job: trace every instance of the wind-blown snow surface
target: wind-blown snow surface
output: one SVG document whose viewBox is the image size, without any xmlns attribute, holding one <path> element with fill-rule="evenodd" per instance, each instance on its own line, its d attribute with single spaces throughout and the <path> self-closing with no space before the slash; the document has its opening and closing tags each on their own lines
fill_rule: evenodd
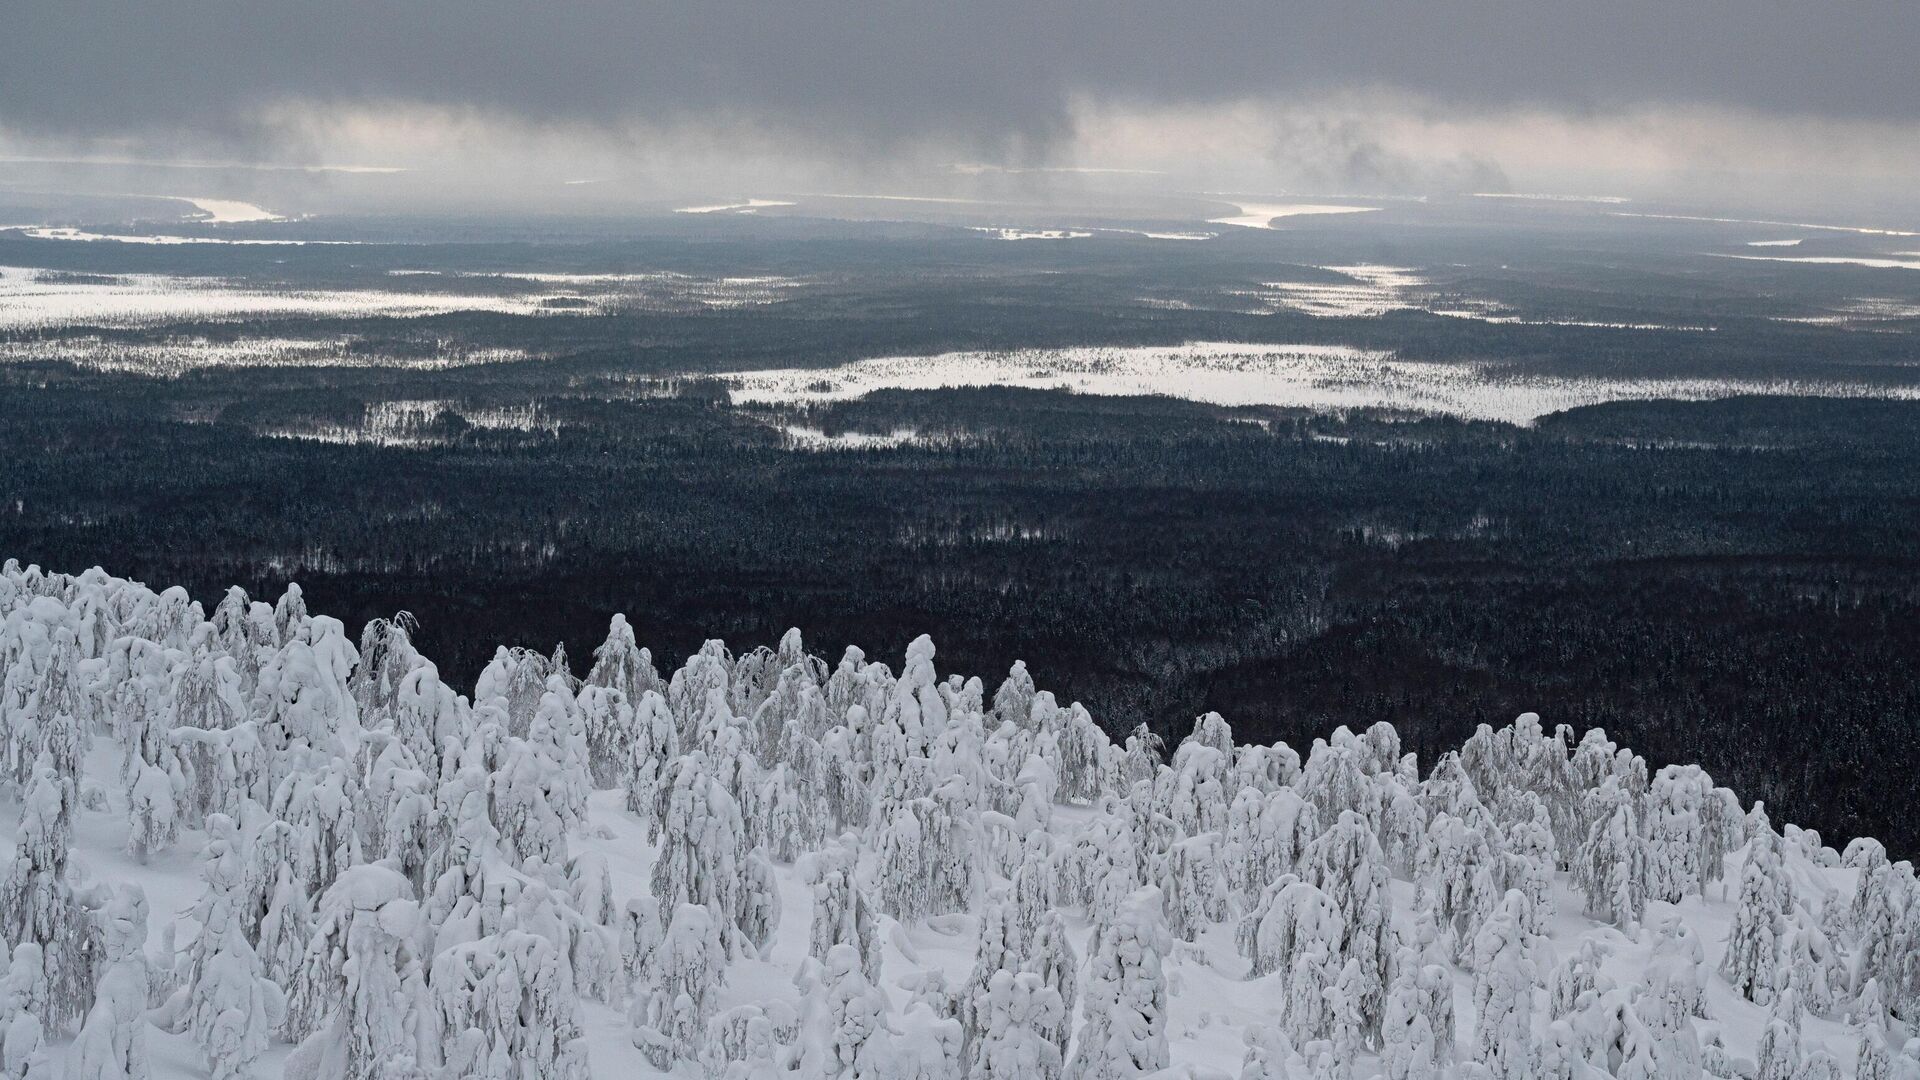
<svg viewBox="0 0 1920 1080">
<path fill-rule="evenodd" d="M 738 403 L 781 403 L 853 399 L 879 389 L 929 390 L 950 387 L 1010 386 L 1105 395 L 1162 395 L 1222 405 L 1271 405 L 1319 409 L 1382 408 L 1529 424 L 1546 413 L 1617 400 L 1708 400 L 1746 394 L 1917 398 L 1920 390 L 1833 381 L 1677 378 L 1590 378 L 1513 374 L 1498 365 L 1402 360 L 1390 353 L 1330 345 L 1191 343 L 1179 346 L 1054 349 L 873 358 L 826 368 L 790 368 L 720 374 Z"/>
<path fill-rule="evenodd" d="M 799 634 L 739 655 L 713 641 L 666 679 L 618 615 L 582 683 L 562 657 L 502 648 L 465 698 L 409 643 L 407 618 L 370 623 L 354 646 L 339 621 L 309 613 L 295 586 L 270 607 L 231 589 L 208 619 L 180 588 L 158 593 L 95 570 L 76 577 L 0 568 L 0 758 L 9 790 L 0 823 L 14 840 L 0 888 L 0 927 L 14 946 L 0 1004 L 7 1077 L 178 1077 L 259 1075 L 394 1080 L 452 1077 L 1002 1078 L 1213 1077 L 1912 1077 L 1919 1068 L 1920 884 L 1871 839 L 1834 851 L 1811 832 L 1775 824 L 1693 766 L 1652 767 L 1600 733 L 1547 732 L 1532 713 L 1425 764 L 1384 724 L 1303 747 L 1239 745 L 1220 716 L 1204 716 L 1167 762 L 1144 733 L 1115 745 L 1078 704 L 1063 707 L 1017 664 L 998 688 L 938 671 L 931 641 L 913 642 L 897 672 L 851 648 L 835 666 L 805 653 Z"/>
</svg>

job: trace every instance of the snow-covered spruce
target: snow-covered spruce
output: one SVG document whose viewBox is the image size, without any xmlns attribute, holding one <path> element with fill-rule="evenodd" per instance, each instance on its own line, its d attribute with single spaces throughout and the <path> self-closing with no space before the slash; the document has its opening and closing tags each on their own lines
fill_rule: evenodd
<svg viewBox="0 0 1920 1080">
<path fill-rule="evenodd" d="M 12 811 L 12 853 L 0 875 L 0 1080 L 295 1077 L 305 1080 L 434 1080 L 676 1076 L 752 1080 L 1206 1077 L 1438 1080 L 1486 1077 L 1920 1080 L 1920 891 L 1912 866 L 1865 837 L 1836 853 L 1810 831 L 1776 823 L 1690 764 L 1654 767 L 1598 731 L 1547 730 L 1533 713 L 1476 734 L 1424 770 L 1390 725 L 1334 732 L 1306 749 L 1238 744 L 1226 717 L 1203 715 L 1170 755 L 1144 725 L 1116 743 L 1079 703 L 1061 703 L 1020 663 L 995 687 L 940 671 L 931 639 L 910 642 L 895 668 L 851 647 L 834 664 L 808 654 L 798 631 L 741 654 L 714 640 L 668 674 L 641 643 L 645 622 L 614 616 L 582 679 L 561 649 L 500 648 L 466 697 L 414 645 L 411 617 L 374 620 L 355 637 L 291 586 L 271 604 L 228 589 L 208 615 L 180 588 L 157 592 L 98 570 L 71 577 L 9 562 L 0 571 L 0 788 Z"/>
</svg>

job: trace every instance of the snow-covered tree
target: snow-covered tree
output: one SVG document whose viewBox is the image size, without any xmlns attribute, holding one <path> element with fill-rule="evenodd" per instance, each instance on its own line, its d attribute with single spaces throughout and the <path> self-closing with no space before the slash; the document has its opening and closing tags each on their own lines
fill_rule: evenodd
<svg viewBox="0 0 1920 1080">
<path fill-rule="evenodd" d="M 1506 823 L 1500 828 L 1499 881 L 1501 888 L 1518 890 L 1528 898 L 1526 932 L 1537 935 L 1546 934 L 1555 914 L 1556 906 L 1553 885 L 1553 876 L 1556 860 L 1550 817 L 1544 801 L 1530 791 L 1512 791 L 1502 803 Z"/>
<path fill-rule="evenodd" d="M 419 907 L 406 876 L 375 863 L 345 869 L 319 899 L 313 932 L 302 964 L 287 991 L 290 1031 L 303 1037 L 288 1065 L 321 1080 L 381 1080 L 390 1060 L 413 1058 L 424 1004 L 423 973 L 414 952 L 420 927 Z"/>
<path fill-rule="evenodd" d="M 981 875 L 978 828 L 967 814 L 965 804 L 952 796 L 952 788 L 945 786 L 933 796 L 914 799 L 898 808 L 884 824 L 877 842 L 877 863 L 874 892 L 882 910 L 904 922 L 968 909 L 973 900 Z"/>
<path fill-rule="evenodd" d="M 1358 961 L 1365 989 L 1358 1004 L 1368 1039 L 1377 1029 L 1383 1006 L 1388 973 L 1391 904 L 1387 888 L 1390 874 L 1373 832 L 1359 812 L 1347 811 L 1304 851 L 1298 865 L 1299 878 L 1325 892 L 1341 915 L 1344 934 L 1338 950 L 1338 962 Z"/>
<path fill-rule="evenodd" d="M 1780 939 L 1782 935 L 1784 883 L 1778 855 L 1765 835 L 1750 840 L 1742 872 L 1739 904 L 1729 933 L 1720 971 L 1736 991 L 1749 1000 L 1762 1005 L 1771 1004 L 1779 987 Z"/>
<path fill-rule="evenodd" d="M 39 947 L 46 979 L 47 995 L 36 1003 L 38 1018 L 50 1034 L 65 1031 L 91 1008 L 106 958 L 101 930 L 66 877 L 73 813 L 73 785 L 59 776 L 49 757 L 42 756 L 27 794 L 18 826 L 15 858 L 0 883 L 0 937 L 15 944 L 32 943 Z"/>
<path fill-rule="evenodd" d="M 1801 1010 L 1792 990 L 1783 990 L 1775 998 L 1756 1050 L 1757 1080 L 1800 1080 L 1803 1050 L 1802 1039 Z"/>
<path fill-rule="evenodd" d="M 627 758 L 622 776 L 627 809 L 640 814 L 648 820 L 650 840 L 655 834 L 661 822 L 654 816 L 659 785 L 670 761 L 678 755 L 677 726 L 664 697 L 656 692 L 648 691 L 643 693 L 634 709 Z"/>
<path fill-rule="evenodd" d="M 992 710 L 995 723 L 1011 723 L 1017 726 L 1027 726 L 1032 719 L 1032 704 L 1036 694 L 1035 684 L 1024 661 L 1015 659 L 1007 675 L 994 695 Z"/>
<path fill-rule="evenodd" d="M 1337 952 L 1345 934 L 1344 919 L 1331 898 L 1318 888 L 1288 875 L 1270 884 L 1237 929 L 1240 953 L 1250 961 L 1250 977 L 1256 978 L 1277 972 L 1292 972 L 1299 957 L 1319 944 L 1328 960 Z"/>
<path fill-rule="evenodd" d="M 441 755 L 450 742 L 464 741 L 472 714 L 467 702 L 441 681 L 437 667 L 423 658 L 421 662 L 407 671 L 399 684 L 393 707 L 392 734 L 407 750 L 413 761 L 431 777 L 439 779 L 441 770 Z"/>
<path fill-rule="evenodd" d="M 201 931 L 218 937 L 188 994 L 188 1028 L 206 1058 L 213 1080 L 246 1080 L 254 1075 L 254 1066 L 269 1044 L 271 1034 L 284 1018 L 286 998 L 277 984 L 263 975 L 259 959 L 246 939 L 237 914 Z"/>
<path fill-rule="evenodd" d="M 1302 772 L 1299 787 L 1302 795 L 1314 804 L 1321 822 L 1337 822 L 1345 812 L 1358 814 L 1372 833 L 1380 816 L 1380 793 L 1370 781 L 1365 769 L 1371 758 L 1349 735 L 1347 740 L 1331 742 L 1317 739 Z"/>
<path fill-rule="evenodd" d="M 1229 893 L 1222 858 L 1221 833 L 1208 832 L 1179 841 L 1172 848 L 1167 859 L 1162 889 L 1166 904 L 1169 927 L 1175 938 L 1192 942 L 1205 927 L 1226 920 L 1229 909 Z"/>
<path fill-rule="evenodd" d="M 72 1080 L 145 1080 L 151 1073 L 146 1038 L 148 1001 L 151 979 L 144 950 L 148 932 L 148 911 L 144 892 L 136 885 L 123 885 L 100 911 L 100 930 L 105 963 L 98 987 L 70 1054 L 67 1076 Z"/>
<path fill-rule="evenodd" d="M 277 749 L 296 742 L 329 754 L 340 754 L 359 727 L 358 707 L 347 682 L 359 657 L 339 621 L 325 616 L 307 617 L 303 614 L 298 621 L 282 629 L 282 644 L 261 670 L 252 705 L 253 715 L 262 722 L 269 746 Z"/>
<path fill-rule="evenodd" d="M 891 1036 L 886 995 L 872 984 L 862 969 L 860 957 L 851 945 L 834 945 L 819 966 L 817 980 L 803 989 L 803 1000 L 808 1004 L 808 1015 L 803 1018 L 803 1044 L 799 1070 L 802 1076 L 833 1080 L 888 1076 Z"/>
<path fill-rule="evenodd" d="M 574 989 L 563 954 L 548 938 L 514 929 L 448 948 L 434 958 L 430 982 L 445 1067 L 441 1075 L 453 1078 L 507 1078 L 518 1080 L 587 1080 L 590 1074 Z"/>
<path fill-rule="evenodd" d="M 129 793 L 129 830 L 127 849 L 136 861 L 145 864 L 152 853 L 164 850 L 172 845 L 178 832 L 171 778 L 158 767 L 148 764 L 141 767 L 139 776 Z"/>
<path fill-rule="evenodd" d="M 812 892 L 813 904 L 808 955 L 816 961 L 824 962 L 829 951 L 838 944 L 853 948 L 862 970 L 870 980 L 878 978 L 880 952 L 875 938 L 878 914 L 855 875 L 859 849 L 849 836 L 846 842 L 810 854 L 801 864 L 802 873 Z"/>
<path fill-rule="evenodd" d="M 29 942 L 15 946 L 8 969 L 0 983 L 0 1072 L 9 1080 L 52 1080 L 55 1070 L 44 1027 L 40 1019 L 47 991 L 44 964 L 39 946 Z"/>
<path fill-rule="evenodd" d="M 1303 851 L 1321 832 L 1314 806 L 1290 788 L 1281 788 L 1265 795 L 1251 789 L 1241 791 L 1230 809 L 1226 834 L 1230 874 L 1238 880 L 1243 898 L 1250 901 L 1260 896 L 1268 884 L 1293 871 Z"/>
<path fill-rule="evenodd" d="M 758 953 L 763 954 L 770 945 L 780 921 L 780 900 L 774 866 L 762 848 L 754 848 L 742 862 L 735 925 L 742 938 Z"/>
<path fill-rule="evenodd" d="M 1022 938 L 1016 909 L 1004 892 L 997 891 L 988 900 L 983 910 L 972 970 L 956 999 L 956 1012 L 963 1031 L 963 1041 L 967 1051 L 969 1071 L 975 1071 L 982 1048 L 981 1042 L 989 1022 L 986 998 L 990 984 L 996 975 L 1019 970 L 1025 943 Z"/>
<path fill-rule="evenodd" d="M 1631 793 L 1614 777 L 1609 776 L 1589 798 L 1589 818 L 1592 822 L 1586 839 L 1575 856 L 1574 875 L 1587 897 L 1587 912 L 1595 918 L 1612 922 L 1625 929 L 1638 923 L 1643 916 L 1648 895 L 1647 848 L 1640 831 Z"/>
<path fill-rule="evenodd" d="M 663 844 L 652 873 L 652 890 L 663 906 L 689 904 L 709 908 L 722 925 L 721 936 L 731 955 L 732 927 L 738 920 L 741 867 L 744 857 L 745 830 L 737 802 L 708 770 L 704 756 L 696 753 L 674 760 L 656 798 L 663 824 Z"/>
<path fill-rule="evenodd" d="M 261 963 L 263 975 L 283 988 L 292 985 L 312 932 L 313 903 L 298 872 L 296 859 L 303 846 L 293 825 L 283 821 L 266 822 L 247 849 L 247 863 L 237 907 L 244 930 Z"/>
<path fill-rule="evenodd" d="M 617 691 L 589 684 L 581 689 L 577 698 L 577 705 L 587 744 L 592 787 L 603 790 L 620 786 L 632 762 L 634 734 L 634 710 L 624 695 Z"/>
<path fill-rule="evenodd" d="M 1534 1067 L 1533 998 L 1537 977 L 1524 928 L 1525 895 L 1511 891 L 1476 935 L 1473 947 L 1475 1025 L 1473 1049 L 1475 1060 L 1485 1065 L 1496 1080 L 1518 1080 L 1531 1076 Z"/>
<path fill-rule="evenodd" d="M 1436 813 L 1427 830 L 1420 856 L 1417 900 L 1430 914 L 1442 938 L 1440 944 L 1452 957 L 1468 959 L 1476 933 L 1504 896 L 1497 850 L 1483 830 L 1443 809 Z M 1491 825 L 1490 819 L 1482 813 L 1478 819 Z"/>
<path fill-rule="evenodd" d="M 1091 957 L 1082 1003 L 1084 1019 L 1074 1055 L 1064 1074 L 1072 1080 L 1116 1080 L 1166 1068 L 1169 1063 L 1166 1029 L 1168 987 L 1163 965 L 1172 943 L 1163 918 L 1164 903 L 1158 889 L 1150 886 L 1133 892 L 1120 908 Z"/>
<path fill-rule="evenodd" d="M 1064 1061 L 1073 1027 L 1072 1014 L 1078 1002 L 1078 979 L 1079 959 L 1068 936 L 1065 923 L 1057 909 L 1045 913 L 1028 939 L 1027 955 L 1021 969 L 1036 975 L 1058 995 L 1063 1007 L 1051 1027 L 1041 1033 L 1056 1045 Z"/>
<path fill-rule="evenodd" d="M 1454 1024 L 1451 978 L 1444 968 L 1422 969 L 1409 958 L 1401 967 L 1388 993 L 1381 1029 L 1380 1057 L 1386 1080 L 1433 1080 L 1450 1061 Z M 1439 995 L 1430 991 L 1435 985 L 1445 988 Z"/>
<path fill-rule="evenodd" d="M 680 904 L 659 943 L 649 955 L 634 986 L 629 1016 L 634 1025 L 633 1042 L 657 1069 L 667 1069 L 676 1061 L 697 1060 L 708 1018 L 712 1015 L 726 972 L 726 954 L 721 942 L 718 921 L 709 910 L 697 904 Z"/>
<path fill-rule="evenodd" d="M 719 1080 L 778 1080 L 786 1074 L 787 1043 L 797 1023 L 797 1014 L 784 1002 L 766 1002 L 735 1007 L 716 1016 L 709 1024 L 705 1047 L 700 1060 L 704 1075 Z M 785 1029 L 788 1039 L 781 1038 Z"/>
<path fill-rule="evenodd" d="M 980 1002 L 981 1024 L 968 1074 L 969 1080 L 1059 1080 L 1062 1065 L 1060 1049 L 1048 1036 L 1059 1024 L 1064 1009 L 1057 992 L 1037 974 L 1002 970 L 991 977 Z"/>
<path fill-rule="evenodd" d="M 1712 779 L 1697 766 L 1669 766 L 1662 768 L 1653 778 L 1646 805 L 1648 891 L 1651 898 L 1674 903 L 1702 891 L 1705 879 L 1706 843 L 1706 805 L 1713 792 Z"/>
<path fill-rule="evenodd" d="M 634 702 L 647 692 L 661 693 L 665 689 L 648 650 L 638 647 L 633 629 L 624 614 L 615 614 L 610 619 L 607 637 L 594 653 L 594 662 L 586 679 L 586 685 L 616 692 L 626 701 Z"/>
</svg>

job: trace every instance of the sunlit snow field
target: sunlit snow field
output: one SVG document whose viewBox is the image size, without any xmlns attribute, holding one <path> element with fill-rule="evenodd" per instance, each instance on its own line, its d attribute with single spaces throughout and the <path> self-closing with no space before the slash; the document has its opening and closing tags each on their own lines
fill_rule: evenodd
<svg viewBox="0 0 1920 1080">
<path fill-rule="evenodd" d="M 1090 348 L 875 358 L 827 369 L 793 368 L 724 374 L 736 401 L 773 404 L 854 399 L 880 389 L 928 390 L 949 387 L 1011 386 L 1104 395 L 1160 395 L 1229 406 L 1266 405 L 1326 410 L 1380 408 L 1527 424 L 1550 412 L 1618 400 L 1708 400 L 1748 394 L 1920 399 L 1920 388 L 1885 388 L 1839 381 L 1560 378 L 1512 374 L 1491 363 L 1449 364 L 1397 359 L 1391 354 L 1340 346 L 1197 343 L 1174 347 Z"/>
</svg>

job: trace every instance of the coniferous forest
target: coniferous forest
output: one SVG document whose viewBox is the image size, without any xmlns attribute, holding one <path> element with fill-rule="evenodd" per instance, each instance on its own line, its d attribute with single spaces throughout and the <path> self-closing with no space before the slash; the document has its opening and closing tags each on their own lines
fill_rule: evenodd
<svg viewBox="0 0 1920 1080">
<path fill-rule="evenodd" d="M 754 1080 L 1599 1080 L 1920 1079 L 1920 825 L 1909 811 L 1920 790 L 1920 297 L 1881 232 L 1549 210 L 1508 219 L 1456 202 L 1343 215 L 1369 224 L 1243 227 L 1205 216 L 1060 229 L 819 217 L 749 203 L 714 221 L 470 223 L 389 218 L 0 226 L 0 814 L 14 838 L 0 877 L 0 1072 L 6 1080 L 532 1080 L 667 1076 Z M 1785 257 L 1752 240 L 1759 226 L 1802 230 Z"/>
</svg>

